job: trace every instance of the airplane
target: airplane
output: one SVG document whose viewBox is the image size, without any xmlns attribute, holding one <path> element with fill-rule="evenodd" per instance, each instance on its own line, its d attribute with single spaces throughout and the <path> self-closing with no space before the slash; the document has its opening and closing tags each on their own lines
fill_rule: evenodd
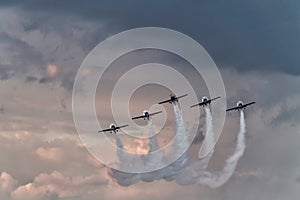
<svg viewBox="0 0 300 200">
<path fill-rule="evenodd" d="M 211 99 L 209 99 L 205 96 L 203 97 L 201 102 L 191 106 L 191 108 L 198 106 L 204 106 L 202 107 L 209 105 L 210 105 L 211 102 L 222 97 L 219 96 Z"/>
<path fill-rule="evenodd" d="M 111 128 L 100 130 L 102 131 L 98 131 L 98 133 L 103 132 L 108 132 L 109 130 L 110 133 L 114 132 L 116 134 L 117 133 L 119 129 L 129 126 L 129 125 L 116 126 L 115 124 L 111 124 L 110 127 Z"/>
<path fill-rule="evenodd" d="M 226 111 L 239 110 L 244 109 L 248 106 L 253 104 L 256 103 L 255 101 L 245 104 L 241 101 L 238 101 L 237 106 L 232 108 L 226 109 Z"/>
<path fill-rule="evenodd" d="M 159 102 L 158 104 L 171 103 L 178 102 L 178 99 L 184 97 L 188 95 L 188 94 L 183 95 L 178 97 L 174 94 L 171 94 L 170 97 L 170 99 Z"/>
<path fill-rule="evenodd" d="M 162 111 L 155 112 L 153 113 L 149 113 L 149 111 L 145 110 L 144 112 L 143 110 L 143 115 L 135 117 L 132 118 L 132 120 L 143 118 L 145 121 L 145 119 L 149 120 L 151 118 L 149 117 L 157 114 L 162 113 Z"/>
</svg>

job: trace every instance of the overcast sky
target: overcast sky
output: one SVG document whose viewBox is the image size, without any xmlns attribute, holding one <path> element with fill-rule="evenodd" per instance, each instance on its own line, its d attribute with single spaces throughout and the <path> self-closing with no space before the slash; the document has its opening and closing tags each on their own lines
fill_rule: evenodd
<svg viewBox="0 0 300 200">
<path fill-rule="evenodd" d="M 0 169 L 0 200 L 63 199 L 89 200 L 102 199 L 180 199 L 237 200 L 260 199 L 269 200 L 298 199 L 300 186 L 300 124 L 300 57 L 300 2 L 293 0 L 286 1 L 274 0 L 248 0 L 244 1 L 232 0 L 221 1 L 207 0 L 165 0 L 161 1 L 131 0 L 123 1 L 93 0 L 86 2 L 75 0 L 58 1 L 42 0 L 16 1 L 12 0 L 0 0 Z M 213 189 L 200 185 L 180 186 L 174 181 L 169 182 L 162 180 L 149 183 L 138 183 L 128 187 L 120 187 L 107 174 L 107 168 L 92 157 L 81 144 L 73 122 L 71 101 L 73 84 L 77 70 L 85 57 L 98 43 L 115 34 L 128 29 L 147 26 L 164 27 L 179 31 L 193 38 L 205 48 L 218 66 L 224 81 L 228 106 L 235 105 L 238 99 L 246 101 L 256 100 L 257 104 L 246 110 L 247 138 L 247 148 L 232 178 L 221 188 Z M 112 67 L 120 73 L 132 65 L 153 61 L 171 65 L 188 76 L 193 76 L 193 72 L 187 64 L 172 55 L 161 52 L 144 51 L 119 59 Z M 233 150 L 238 130 L 238 114 L 227 114 L 225 125 L 209 169 L 220 170 L 225 160 Z M 108 81 L 97 94 L 97 113 L 101 124 L 108 125 L 112 119 L 111 112 L 106 105 L 112 85 L 117 80 L 108 72 Z M 136 107 L 131 110 L 135 114 L 145 105 L 150 105 L 151 100 L 156 100 L 167 91 L 162 89 L 156 94 L 154 87 L 136 94 Z M 207 88 L 201 85 L 197 90 L 200 96 L 207 94 Z M 190 153 L 198 153 L 192 149 Z M 200 77 L 199 84 L 203 83 Z"/>
</svg>

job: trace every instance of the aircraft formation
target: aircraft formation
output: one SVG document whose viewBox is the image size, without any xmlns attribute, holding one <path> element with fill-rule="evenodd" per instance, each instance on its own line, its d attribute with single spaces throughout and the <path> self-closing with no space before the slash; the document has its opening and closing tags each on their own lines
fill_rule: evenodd
<svg viewBox="0 0 300 200">
<path fill-rule="evenodd" d="M 204 96 L 201 101 L 196 104 L 192 105 L 191 108 L 195 107 L 199 106 L 197 107 L 204 106 L 202 107 L 208 106 L 212 103 L 211 102 L 221 98 L 220 96 L 213 98 L 209 99 L 208 97 Z M 226 112 L 230 111 L 237 110 L 237 111 L 242 110 L 251 105 L 257 103 L 254 101 L 245 104 L 241 101 L 238 101 L 236 106 L 231 108 L 226 109 Z M 129 126 L 128 124 L 119 126 L 112 124 L 109 126 L 109 128 L 98 131 L 98 133 L 102 132 L 104 133 L 106 132 L 115 133 L 115 134 L 122 128 Z M 145 119 L 149 120 L 151 116 L 153 116 L 162 113 L 162 111 L 159 111 L 151 113 L 149 111 L 145 110 L 142 115 L 138 116 L 132 118 L 132 120 L 142 119 L 147 120 Z M 188 96 L 188 94 L 185 94 L 177 97 L 175 94 L 171 94 L 169 99 L 159 102 L 158 104 L 173 103 L 177 103 L 181 97 L 182 98 Z"/>
</svg>

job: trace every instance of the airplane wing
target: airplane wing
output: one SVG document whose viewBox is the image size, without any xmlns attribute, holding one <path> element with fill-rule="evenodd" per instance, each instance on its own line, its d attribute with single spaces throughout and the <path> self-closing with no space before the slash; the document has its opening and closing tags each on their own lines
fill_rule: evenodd
<svg viewBox="0 0 300 200">
<path fill-rule="evenodd" d="M 130 125 L 124 125 L 116 127 L 116 129 L 120 129 L 128 126 Z"/>
<path fill-rule="evenodd" d="M 244 108 L 257 102 L 254 101 L 249 103 L 248 103 L 241 106 L 234 107 L 226 110 L 226 111 L 237 110 L 243 108 Z"/>
<path fill-rule="evenodd" d="M 161 111 L 157 111 L 159 112 L 150 113 L 149 116 L 152 116 L 163 112 Z"/>
<path fill-rule="evenodd" d="M 194 105 L 191 106 L 191 108 L 198 106 L 201 106 L 205 104 L 205 102 L 201 102 L 199 103 L 198 103 Z"/>
<path fill-rule="evenodd" d="M 169 100 L 162 101 L 157 104 L 162 104 L 170 102 L 172 102 L 172 100 L 171 99 L 167 99 Z M 188 95 L 189 94 L 184 94 L 184 95 L 176 97 L 177 99 L 182 98 Z"/>
<path fill-rule="evenodd" d="M 194 105 L 191 106 L 191 109 L 193 107 L 205 105 L 211 103 L 209 102 L 201 102 L 199 103 L 198 103 Z M 212 99 L 208 100 L 210 101 L 213 101 L 222 97 L 219 96 L 217 97 L 216 97 Z"/>
<path fill-rule="evenodd" d="M 110 128 L 108 129 L 104 129 L 100 131 L 98 131 L 98 133 L 103 132 L 111 131 L 114 130 Z"/>
<path fill-rule="evenodd" d="M 238 105 L 237 107 L 233 107 L 233 108 L 226 109 L 226 111 L 230 111 L 239 109 L 240 107 Z"/>
<path fill-rule="evenodd" d="M 132 120 L 143 118 L 145 118 L 145 115 L 140 115 L 142 116 L 133 117 Z"/>
<path fill-rule="evenodd" d="M 218 96 L 218 97 L 212 98 L 211 101 L 213 101 L 222 97 Z"/>
<path fill-rule="evenodd" d="M 257 102 L 254 101 L 249 103 L 248 103 L 242 106 L 245 107 L 246 107 L 255 103 Z"/>
<path fill-rule="evenodd" d="M 184 94 L 184 95 L 177 97 L 177 99 L 187 96 L 188 96 L 188 94 Z"/>
<path fill-rule="evenodd" d="M 170 98 L 169 100 L 162 101 L 157 104 L 162 104 L 166 103 L 171 102 Z"/>
</svg>

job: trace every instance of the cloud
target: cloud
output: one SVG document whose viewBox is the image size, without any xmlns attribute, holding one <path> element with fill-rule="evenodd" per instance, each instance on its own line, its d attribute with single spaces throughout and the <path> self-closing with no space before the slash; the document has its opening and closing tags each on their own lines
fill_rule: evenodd
<svg viewBox="0 0 300 200">
<path fill-rule="evenodd" d="M 0 136 L 1 140 L 0 155 L 1 162 L 0 171 L 6 171 L 13 175 L 22 183 L 30 181 L 34 177 L 41 173 L 50 173 L 54 171 L 57 171 L 65 175 L 74 176 L 78 174 L 82 175 L 86 175 L 95 173 L 102 169 L 103 166 L 89 154 L 82 146 L 72 139 L 65 137 L 58 139 L 54 139 L 51 141 L 46 140 L 36 134 L 25 132 L 19 132 L 17 133 L 12 132 L 8 133 L 1 133 Z"/>
<path fill-rule="evenodd" d="M 95 45 L 95 41 L 99 41 L 108 31 L 103 29 L 103 23 L 97 22 L 97 23 L 78 20 L 73 17 L 60 19 L 57 15 L 50 18 L 46 16 L 42 17 L 29 16 L 22 12 L 17 12 L 15 8 L 5 9 L 1 8 L 0 19 L 0 39 L 1 43 L 0 48 L 1 57 L 0 66 L 0 79 L 11 79 L 13 76 L 26 74 L 30 78 L 26 81 L 33 82 L 39 80 L 40 83 L 49 83 L 53 82 L 60 83 L 63 88 L 72 89 L 74 79 L 77 71 L 84 57 L 91 49 Z M 28 23 L 34 23 L 34 27 L 28 28 Z M 59 21 L 65 21 L 62 23 L 56 23 Z"/>
<path fill-rule="evenodd" d="M 9 192 L 13 190 L 16 186 L 17 185 L 17 181 L 9 174 L 5 172 L 2 172 L 0 178 L 0 189 L 5 192 Z"/>
<path fill-rule="evenodd" d="M 52 141 L 46 141 L 41 137 L 35 134 L 26 132 L 20 133 L 0 133 L 1 143 L 1 151 L 0 155 L 1 163 L 0 171 L 2 171 L 0 179 L 0 195 L 1 199 L 12 199 L 16 200 L 35 199 L 52 199 L 82 196 L 86 194 L 91 194 L 100 190 L 104 186 L 108 184 L 108 180 L 105 175 L 106 173 L 103 169 L 102 165 L 88 154 L 85 149 L 74 141 L 67 138 L 55 139 Z M 9 174 L 14 174 L 14 178 Z"/>
<path fill-rule="evenodd" d="M 17 38 L 11 36 L 6 33 L 0 32 L 0 53 L 1 51 L 0 72 L 1 72 L 0 79 L 4 80 L 12 78 L 15 74 L 21 74 L 27 71 L 30 67 L 39 67 L 43 64 L 43 59 L 42 54 L 26 43 Z"/>
<path fill-rule="evenodd" d="M 59 71 L 57 66 L 54 64 L 49 64 L 48 63 L 46 72 L 48 77 L 51 78 L 55 78 L 57 76 L 58 72 Z"/>
<path fill-rule="evenodd" d="M 43 173 L 39 175 L 31 182 L 21 186 L 14 190 L 11 195 L 13 200 L 36 200 L 56 198 L 67 198 L 81 196 L 88 194 L 91 194 L 98 190 L 103 185 L 107 184 L 107 179 L 103 178 L 103 174 L 93 174 L 89 176 L 79 176 L 67 177 L 56 171 L 49 174 Z"/>
<path fill-rule="evenodd" d="M 61 149 L 57 148 L 54 147 L 50 148 L 39 147 L 35 152 L 40 158 L 54 161 L 61 161 L 62 159 L 62 155 L 63 153 Z"/>
<path fill-rule="evenodd" d="M 26 82 L 34 82 L 38 80 L 39 79 L 33 76 L 27 76 L 26 78 Z"/>
<path fill-rule="evenodd" d="M 193 199 L 201 197 L 208 199 L 269 199 L 298 198 L 299 184 L 295 183 L 295 177 L 299 175 L 299 143 L 299 83 L 299 50 L 299 2 L 287 1 L 244 1 L 230 0 L 225 2 L 203 1 L 152 2 L 148 1 L 116 1 L 92 1 L 88 4 L 77 0 L 57 3 L 47 0 L 25 2 L 2 0 L 0 4 L 0 59 L 1 101 L 5 106 L 5 115 L 1 115 L 0 154 L 1 165 L 0 188 L 0 200 L 11 199 L 11 191 L 16 199 L 34 198 L 57 199 L 99 199 L 99 195 L 106 192 L 108 197 L 134 199 L 152 199 L 155 192 L 155 198 L 172 199 L 189 197 Z M 116 185 L 106 186 L 105 174 L 98 171 L 104 167 L 87 153 L 79 142 L 72 122 L 70 93 L 76 72 L 85 55 L 98 43 L 112 34 L 126 29 L 143 26 L 159 26 L 176 29 L 198 40 L 209 52 L 220 68 L 224 79 L 228 96 L 228 105 L 233 105 L 241 98 L 245 101 L 254 99 L 258 104 L 246 110 L 248 130 L 247 150 L 239 165 L 235 177 L 219 190 L 211 190 L 201 187 L 180 187 L 171 182 L 140 183 L 127 189 L 120 189 Z M 223 135 L 219 142 L 210 168 L 218 168 L 231 148 L 234 140 L 236 114 L 228 114 Z M 136 56 L 121 60 L 120 65 L 138 63 L 143 59 L 147 61 L 147 57 L 137 52 Z M 49 63 L 57 66 L 59 73 L 52 70 L 50 78 L 47 74 Z M 67 90 L 62 92 L 60 88 L 44 83 L 56 83 Z M 66 99 L 66 112 L 59 113 L 65 104 L 61 99 Z M 199 95 L 206 92 L 199 83 Z M 170 59 L 167 63 L 178 64 L 177 60 Z M 188 71 L 187 67 L 182 64 L 181 69 Z M 164 57 L 157 60 L 169 59 Z M 275 120 L 276 126 L 271 125 Z"/>
<path fill-rule="evenodd" d="M 259 169 L 257 169 L 253 171 L 236 171 L 234 174 L 235 176 L 240 177 L 256 177 L 261 178 L 263 176 L 263 172 L 262 170 L 258 168 Z"/>
<path fill-rule="evenodd" d="M 130 28 L 145 26 L 158 26 L 170 28 L 183 32 L 191 36 L 200 42 L 207 49 L 219 66 L 235 68 L 241 71 L 261 71 L 267 73 L 271 71 L 283 72 L 294 75 L 300 75 L 298 54 L 299 50 L 299 44 L 298 37 L 300 30 L 298 22 L 300 4 L 294 1 L 284 2 L 277 0 L 272 2 L 255 0 L 242 2 L 235 0 L 217 3 L 210 1 L 163 1 L 141 1 L 133 0 L 124 2 L 122 1 L 91 1 L 82 5 L 82 2 L 78 0 L 72 1 L 66 1 L 55 4 L 48 0 L 32 1 L 28 3 L 17 1 L 1 1 L 0 5 L 21 9 L 23 14 L 33 17 L 32 23 L 28 23 L 24 25 L 26 30 L 30 30 L 40 26 L 40 22 L 36 22 L 41 15 L 46 16 L 57 16 L 57 22 L 66 16 L 73 16 L 86 21 L 97 21 L 102 20 L 109 23 L 112 31 L 117 32 Z M 42 11 L 42 13 L 34 10 Z"/>
<path fill-rule="evenodd" d="M 5 172 L 2 172 L 0 178 L 0 197 L 2 200 L 6 200 L 10 199 L 10 193 L 17 187 L 17 183 L 18 183 L 11 175 Z"/>
<path fill-rule="evenodd" d="M 288 123 L 294 126 L 298 124 L 297 123 L 300 118 L 300 107 L 298 106 L 290 106 L 284 105 L 280 111 L 280 113 L 272 119 L 272 123 L 276 125 L 283 123 Z"/>
<path fill-rule="evenodd" d="M 106 179 L 101 172 L 93 174 L 86 176 L 71 176 L 73 177 L 65 176 L 58 171 L 54 171 L 50 174 L 42 173 L 35 177 L 33 181 L 25 184 L 21 185 L 9 174 L 5 172 L 2 172 L 0 178 L 0 196 L 2 200 L 6 199 L 19 200 L 35 200 L 50 199 L 65 198 L 69 198 L 87 195 L 91 195 L 99 191 L 99 189 L 108 183 Z"/>
</svg>

